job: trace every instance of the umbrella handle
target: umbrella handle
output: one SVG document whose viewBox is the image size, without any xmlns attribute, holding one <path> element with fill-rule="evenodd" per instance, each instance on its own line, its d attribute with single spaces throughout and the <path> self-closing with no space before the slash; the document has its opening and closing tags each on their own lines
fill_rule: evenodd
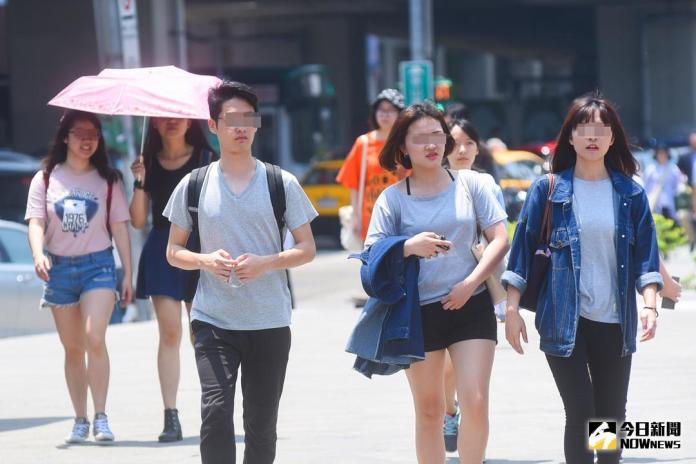
<svg viewBox="0 0 696 464">
<path fill-rule="evenodd" d="M 143 117 L 143 125 L 141 133 L 141 144 L 138 158 L 140 162 L 140 163 L 144 163 L 143 153 L 147 131 L 148 123 L 148 119 L 150 119 L 147 116 Z M 144 180 L 139 176 L 138 180 L 141 182 Z"/>
</svg>

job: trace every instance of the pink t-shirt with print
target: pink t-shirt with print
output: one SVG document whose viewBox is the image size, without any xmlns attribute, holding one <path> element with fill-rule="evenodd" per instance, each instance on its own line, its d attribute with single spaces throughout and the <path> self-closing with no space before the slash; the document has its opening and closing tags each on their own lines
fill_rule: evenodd
<svg viewBox="0 0 696 464">
<path fill-rule="evenodd" d="M 111 246 L 111 240 L 106 225 L 106 201 L 108 190 L 107 181 L 99 175 L 96 169 L 87 173 L 78 175 L 72 173 L 59 163 L 50 174 L 48 193 L 46 195 L 43 171 L 39 171 L 33 178 L 29 190 L 25 220 L 32 218 L 40 218 L 45 220 L 48 211 L 47 225 L 44 242 L 48 251 L 54 255 L 65 256 L 78 256 L 103 250 Z M 110 224 L 129 220 L 129 213 L 121 181 L 113 185 L 110 216 Z"/>
</svg>

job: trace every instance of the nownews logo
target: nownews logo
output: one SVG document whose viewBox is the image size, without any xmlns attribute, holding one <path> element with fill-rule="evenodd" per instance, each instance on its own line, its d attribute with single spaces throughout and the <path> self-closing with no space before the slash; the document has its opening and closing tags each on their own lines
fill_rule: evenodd
<svg viewBox="0 0 696 464">
<path fill-rule="evenodd" d="M 681 439 L 670 439 L 670 437 L 681 437 L 681 422 L 623 422 L 620 428 L 621 433 L 617 434 L 617 421 L 600 421 L 588 421 L 588 450 L 607 451 L 617 450 L 620 444 L 620 449 L 681 449 Z"/>
</svg>

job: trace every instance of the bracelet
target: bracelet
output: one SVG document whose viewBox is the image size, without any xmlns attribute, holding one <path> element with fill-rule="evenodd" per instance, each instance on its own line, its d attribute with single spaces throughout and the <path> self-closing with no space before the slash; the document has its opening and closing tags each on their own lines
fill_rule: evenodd
<svg viewBox="0 0 696 464">
<path fill-rule="evenodd" d="M 656 317 L 659 317 L 659 313 L 656 307 L 648 306 L 644 306 L 643 309 L 648 309 L 653 311 L 654 312 L 655 312 Z"/>
<path fill-rule="evenodd" d="M 135 179 L 133 183 L 134 190 L 135 189 L 144 189 L 144 186 L 142 181 L 138 179 Z"/>
</svg>

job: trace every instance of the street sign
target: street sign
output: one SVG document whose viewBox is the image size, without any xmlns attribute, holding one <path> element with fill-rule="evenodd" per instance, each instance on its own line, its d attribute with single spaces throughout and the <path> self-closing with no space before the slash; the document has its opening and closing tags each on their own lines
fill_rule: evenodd
<svg viewBox="0 0 696 464">
<path fill-rule="evenodd" d="M 404 61 L 399 64 L 400 79 L 403 87 L 403 91 L 406 105 L 421 102 L 427 99 L 433 100 L 433 65 L 431 61 L 425 60 L 418 60 L 416 61 Z"/>
<path fill-rule="evenodd" d="M 136 0 L 118 0 L 119 21 L 121 36 L 121 40 L 124 68 L 133 68 L 141 66 L 140 48 L 139 43 L 138 25 Z"/>
</svg>

